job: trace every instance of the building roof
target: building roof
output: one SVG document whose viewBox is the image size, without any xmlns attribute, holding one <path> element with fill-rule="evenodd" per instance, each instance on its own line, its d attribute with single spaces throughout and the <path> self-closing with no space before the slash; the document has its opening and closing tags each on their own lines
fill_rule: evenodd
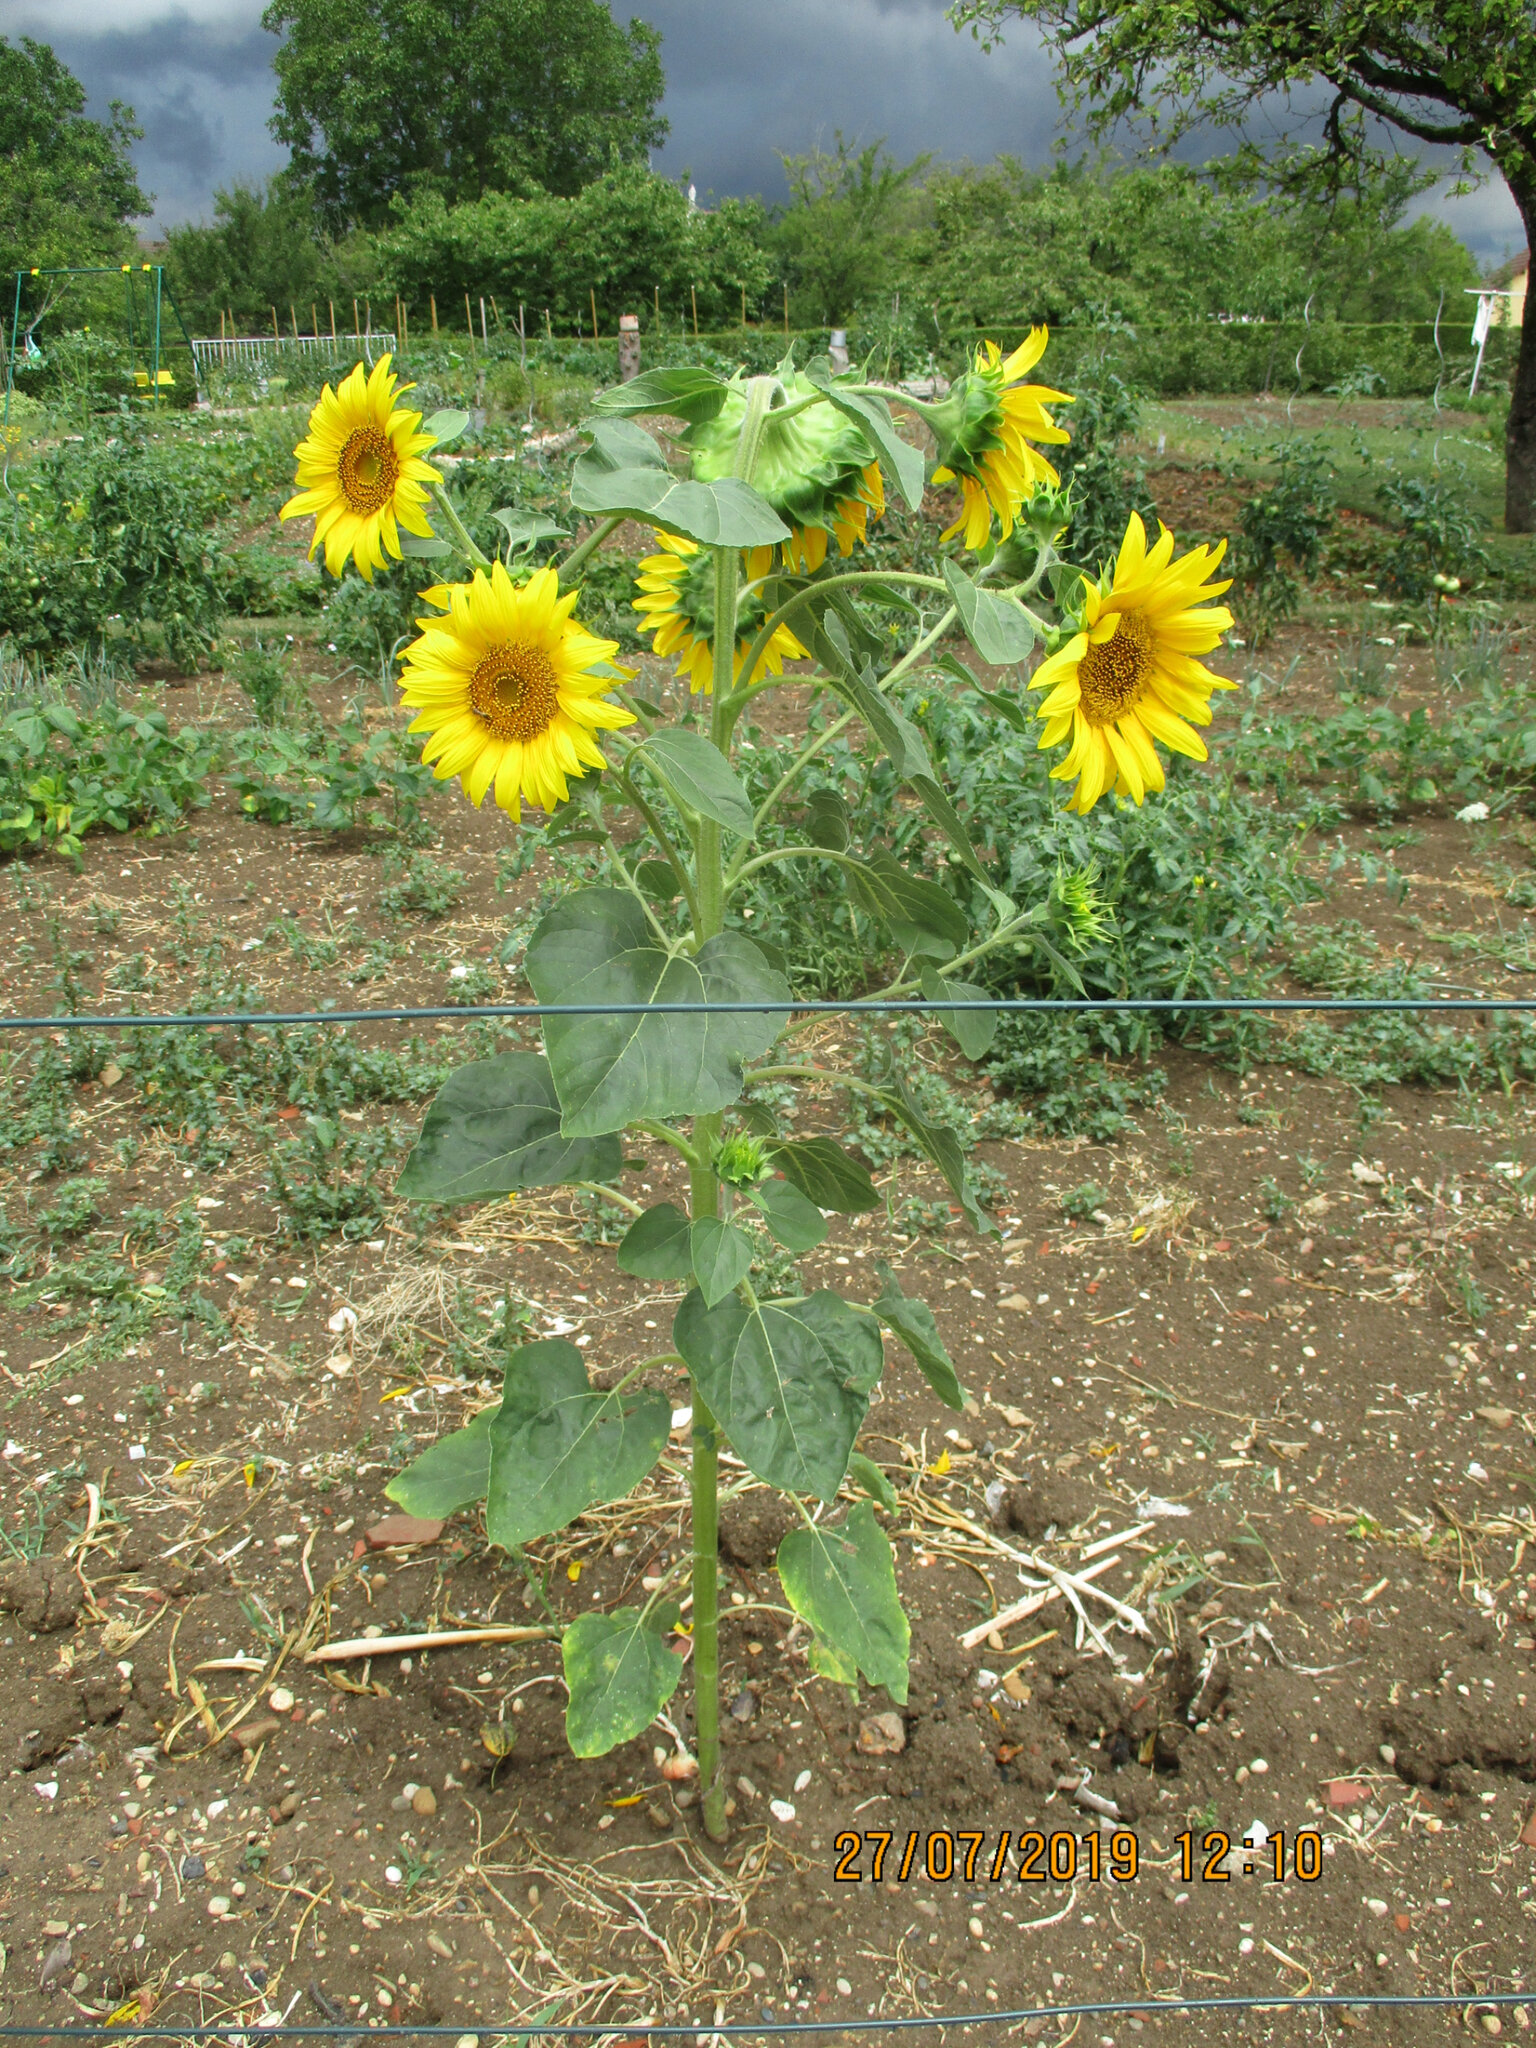
<svg viewBox="0 0 1536 2048">
<path fill-rule="evenodd" d="M 1487 288 L 1508 290 L 1518 277 L 1528 276 L 1530 267 L 1530 250 L 1522 250 L 1519 254 L 1508 260 L 1489 274 L 1485 281 Z"/>
</svg>

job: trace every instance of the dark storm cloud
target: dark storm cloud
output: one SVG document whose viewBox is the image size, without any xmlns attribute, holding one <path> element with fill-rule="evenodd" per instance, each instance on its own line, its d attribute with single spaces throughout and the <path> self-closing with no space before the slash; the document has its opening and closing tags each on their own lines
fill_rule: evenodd
<svg viewBox="0 0 1536 2048">
<path fill-rule="evenodd" d="M 611 0 L 617 19 L 638 15 L 662 32 L 671 136 L 655 161 L 668 174 L 690 171 L 702 194 L 785 196 L 780 154 L 831 146 L 837 131 L 861 145 L 885 137 L 892 154 L 985 162 L 1003 152 L 1041 166 L 1063 135 L 1050 65 L 1028 25 L 1017 22 L 990 56 L 951 28 L 937 0 Z M 147 134 L 135 151 L 142 183 L 155 194 L 155 223 L 208 216 L 215 186 L 239 178 L 262 179 L 285 159 L 265 127 L 272 108 L 274 40 L 260 29 L 261 0 L 67 0 L 7 0 L 3 28 L 46 39 L 86 86 L 95 114 L 116 97 L 132 103 Z M 1503 182 L 1496 180 L 1460 202 L 1437 195 L 1419 205 L 1450 219 L 1481 259 L 1492 263 L 1519 240 L 1518 220 Z"/>
<path fill-rule="evenodd" d="M 646 0 L 635 11 L 661 31 L 668 86 L 665 110 L 673 130 L 657 162 L 670 172 L 690 168 L 701 191 L 781 197 L 785 188 L 779 155 L 832 144 L 836 130 L 863 144 L 885 136 L 893 153 L 906 159 L 928 150 L 941 158 L 985 161 L 1004 151 L 1037 163 L 1047 156 L 1059 116 L 1050 69 L 1030 30 L 1021 25 L 991 57 L 951 28 L 936 0 L 779 0 L 772 7 L 713 4 L 713 0 Z"/>
</svg>

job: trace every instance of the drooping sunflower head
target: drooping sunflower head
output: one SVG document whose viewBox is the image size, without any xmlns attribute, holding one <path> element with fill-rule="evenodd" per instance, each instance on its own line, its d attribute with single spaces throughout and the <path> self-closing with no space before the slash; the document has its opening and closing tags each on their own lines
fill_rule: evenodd
<svg viewBox="0 0 1536 2048">
<path fill-rule="evenodd" d="M 460 776 L 465 792 L 478 807 L 493 789 L 496 803 L 518 820 L 523 797 L 547 811 L 568 797 L 568 782 L 606 764 L 593 734 L 633 723 L 633 714 L 606 700 L 605 693 L 630 673 L 610 667 L 618 643 L 591 635 L 571 618 L 580 592 L 559 595 L 557 572 L 545 567 L 517 585 L 498 562 L 488 575 L 477 569 L 469 583 L 434 587 L 422 595 L 442 615 L 418 620 L 422 635 L 404 651 L 403 702 L 420 712 L 408 730 L 429 735 L 422 756 L 440 780 Z"/>
<path fill-rule="evenodd" d="M 821 566 L 833 541 L 844 557 L 867 535 L 867 520 L 884 512 L 883 484 L 875 455 L 857 426 L 829 404 L 814 403 L 784 419 L 771 411 L 765 423 L 751 484 L 793 530 L 783 549 L 786 565 L 812 573 Z M 746 402 L 745 389 L 733 384 L 719 413 L 693 427 L 689 434 L 693 474 L 699 481 L 716 481 L 732 473 Z M 816 388 L 799 372 L 785 372 L 780 379 L 787 403 L 816 397 Z"/>
<path fill-rule="evenodd" d="M 1212 650 L 1233 621 L 1228 608 L 1207 602 L 1229 588 L 1229 580 L 1210 581 L 1226 547 L 1197 547 L 1174 561 L 1174 535 L 1165 528 L 1149 551 L 1142 520 L 1133 512 L 1112 575 L 1085 585 L 1080 630 L 1036 670 L 1029 687 L 1045 692 L 1035 715 L 1043 721 L 1042 750 L 1070 740 L 1067 755 L 1051 769 L 1052 779 L 1077 781 L 1066 808 L 1086 814 L 1106 791 L 1141 803 L 1146 793 L 1163 789 L 1165 778 L 1155 743 L 1199 761 L 1207 758 L 1207 748 L 1192 727 L 1211 723 L 1211 692 L 1236 687 L 1205 667 L 1198 657 Z"/>
<path fill-rule="evenodd" d="M 965 546 L 975 551 L 990 539 L 995 512 L 1003 540 L 1011 534 L 1022 504 L 1040 485 L 1059 486 L 1059 474 L 1033 443 L 1065 444 L 1071 436 L 1050 415 L 1047 404 L 1072 402 L 1069 394 L 1021 381 L 1041 358 L 1048 341 L 1048 328 L 1036 326 L 1025 341 L 1005 359 L 998 345 L 988 340 L 978 348 L 973 367 L 955 382 L 946 398 L 924 412 L 937 437 L 939 461 L 932 480 L 937 484 L 959 479 L 963 499 L 961 514 L 940 538 L 947 540 L 962 531 Z"/>
<path fill-rule="evenodd" d="M 299 492 L 282 507 L 281 519 L 315 516 L 311 556 L 323 546 L 327 570 L 339 578 L 349 554 L 367 581 L 388 555 L 401 559 L 398 527 L 427 539 L 432 534 L 423 509 L 437 474 L 422 458 L 435 444 L 434 436 L 420 432 L 421 413 L 396 405 L 398 381 L 385 354 L 368 374 L 360 362 L 334 392 L 328 383 L 310 415 L 308 436 L 295 448 Z"/>
<path fill-rule="evenodd" d="M 676 675 L 687 675 L 692 693 L 713 689 L 712 650 L 715 616 L 713 556 L 689 539 L 658 531 L 656 537 L 660 552 L 642 560 L 633 608 L 640 616 L 639 632 L 654 634 L 653 651 L 660 659 L 676 654 Z M 768 613 L 760 595 L 749 587 L 738 594 L 734 662 L 735 679 L 741 682 L 743 664 Z M 782 623 L 770 635 L 754 673 L 782 674 L 784 659 L 805 658 L 806 649 Z M 770 564 L 752 559 L 771 550 L 752 550 L 743 558 L 747 577 L 766 575 Z"/>
</svg>

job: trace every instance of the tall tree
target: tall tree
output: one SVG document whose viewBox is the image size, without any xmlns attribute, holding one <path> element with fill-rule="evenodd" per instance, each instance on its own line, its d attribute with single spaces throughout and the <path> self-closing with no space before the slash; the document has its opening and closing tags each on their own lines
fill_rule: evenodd
<svg viewBox="0 0 1536 2048">
<path fill-rule="evenodd" d="M 332 229 L 382 224 L 395 196 L 435 196 L 450 204 L 494 192 L 571 194 L 618 162 L 637 161 L 664 139 L 668 125 L 655 112 L 664 88 L 659 33 L 635 19 L 622 29 L 599 0 L 270 0 L 262 24 L 285 39 L 275 60 L 279 92 L 271 132 L 290 148 L 293 173 L 310 183 Z"/>
<path fill-rule="evenodd" d="M 116 262 L 132 247 L 128 221 L 147 212 L 152 201 L 138 187 L 128 148 L 141 134 L 130 109 L 114 101 L 107 123 L 85 117 L 85 89 L 48 46 L 23 36 L 16 44 L 0 36 L 0 272 L 39 266 Z"/>
<path fill-rule="evenodd" d="M 1536 243 L 1536 12 L 1528 0 L 955 0 L 950 18 L 990 42 L 1010 16 L 1034 20 L 1060 59 L 1062 97 L 1100 134 L 1126 119 L 1146 118 L 1165 149 L 1203 123 L 1241 132 L 1260 107 L 1272 123 L 1289 106 L 1295 118 L 1288 141 L 1266 168 L 1277 184 L 1338 190 L 1366 173 L 1380 174 L 1401 137 L 1455 149 L 1465 171 L 1494 169 L 1507 183 L 1531 245 Z M 1523 533 L 1536 529 L 1536 319 L 1526 318 L 1506 428 L 1506 530 Z M 1321 141 L 1305 142 L 1302 123 L 1316 121 L 1318 109 L 1306 101 L 1325 88 Z"/>
</svg>

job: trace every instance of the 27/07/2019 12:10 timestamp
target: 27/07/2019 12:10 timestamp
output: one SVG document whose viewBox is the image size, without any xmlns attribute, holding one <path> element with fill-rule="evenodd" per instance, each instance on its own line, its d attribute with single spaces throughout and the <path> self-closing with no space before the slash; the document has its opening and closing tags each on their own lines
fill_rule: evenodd
<svg viewBox="0 0 1536 2048">
<path fill-rule="evenodd" d="M 904 1882 L 921 1875 L 934 1882 L 999 1882 L 1011 1875 L 1018 1882 L 1134 1881 L 1141 1871 L 1141 1843 L 1134 1830 L 1122 1828 L 1108 1833 L 1024 1830 L 1016 1836 L 1004 1829 L 990 1844 L 986 1830 L 910 1831 L 898 1848 L 896 1831 L 840 1832 L 834 1842 L 836 1881 Z M 1250 1848 L 1220 1830 L 1186 1831 L 1173 1838 L 1183 1881 L 1230 1882 L 1233 1862 L 1278 1881 L 1315 1882 L 1323 1868 L 1323 1841 L 1317 1830 L 1305 1829 L 1288 1839 L 1282 1830 Z M 1160 1851 L 1159 1867 L 1168 1867 Z"/>
</svg>

